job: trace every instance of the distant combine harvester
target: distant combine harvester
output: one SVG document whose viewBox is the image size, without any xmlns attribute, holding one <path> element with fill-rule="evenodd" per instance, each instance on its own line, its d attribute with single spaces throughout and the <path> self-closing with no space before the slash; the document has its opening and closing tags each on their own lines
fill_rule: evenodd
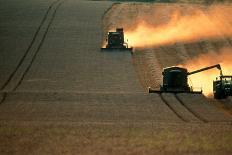
<svg viewBox="0 0 232 155">
<path fill-rule="evenodd" d="M 106 41 L 107 43 L 106 47 L 101 48 L 102 51 L 111 51 L 115 50 L 126 51 L 131 51 L 131 53 L 133 49 L 132 47 L 128 47 L 128 43 L 126 41 L 125 43 L 124 37 L 124 33 L 123 28 L 116 28 L 116 31 L 114 32 L 108 32 Z"/>
</svg>

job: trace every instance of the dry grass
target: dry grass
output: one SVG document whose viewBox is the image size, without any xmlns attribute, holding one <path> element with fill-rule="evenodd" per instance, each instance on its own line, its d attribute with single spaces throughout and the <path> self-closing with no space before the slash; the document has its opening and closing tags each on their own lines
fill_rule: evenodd
<svg viewBox="0 0 232 155">
<path fill-rule="evenodd" d="M 5 125 L 0 127 L 0 141 L 2 142 L 0 146 L 0 154 L 13 154 L 19 152 L 25 152 L 25 154 L 43 153 L 48 154 L 126 154 L 232 154 L 232 139 L 231 126 L 225 126 L 221 127 L 218 125 L 204 125 L 200 127 L 197 125 L 184 125 L 180 126 L 176 124 L 144 124 L 138 125 L 127 123 L 129 124 L 100 124 L 96 125 L 92 124 L 81 125 L 75 124 L 70 125 L 64 124 L 41 124 L 37 122 L 34 126 L 28 126 L 27 123 L 19 125 Z"/>
</svg>

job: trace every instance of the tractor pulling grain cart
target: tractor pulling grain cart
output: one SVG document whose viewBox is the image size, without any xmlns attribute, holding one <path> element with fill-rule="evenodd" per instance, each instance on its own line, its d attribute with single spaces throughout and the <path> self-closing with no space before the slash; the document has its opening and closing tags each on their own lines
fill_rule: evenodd
<svg viewBox="0 0 232 155">
<path fill-rule="evenodd" d="M 128 46 L 128 44 L 129 43 L 125 42 L 124 37 L 124 33 L 123 28 L 116 28 L 116 31 L 114 32 L 108 32 L 107 39 L 106 38 L 107 45 L 104 47 L 100 49 L 103 51 L 111 51 L 115 50 L 122 51 L 128 51 L 132 52 L 133 48 Z"/>
<path fill-rule="evenodd" d="M 213 88 L 214 98 L 217 99 L 223 99 L 229 96 L 232 96 L 232 76 L 226 75 L 222 75 L 218 78 L 215 79 L 217 80 L 213 81 Z"/>
</svg>

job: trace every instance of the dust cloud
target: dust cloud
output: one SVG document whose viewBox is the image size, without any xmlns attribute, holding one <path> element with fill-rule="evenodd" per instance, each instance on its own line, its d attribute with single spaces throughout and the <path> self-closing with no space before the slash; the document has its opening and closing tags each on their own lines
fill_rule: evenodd
<svg viewBox="0 0 232 155">
<path fill-rule="evenodd" d="M 226 48 L 224 49 L 223 49 L 217 53 L 214 51 L 208 52 L 210 53 L 200 55 L 197 57 L 191 60 L 190 60 L 183 64 L 178 66 L 187 68 L 189 72 L 205 67 L 206 67 L 220 63 L 219 64 L 221 65 L 223 74 L 226 75 L 232 75 L 232 48 Z M 220 75 L 220 71 L 215 68 L 216 69 L 213 69 L 202 72 L 195 74 L 189 76 L 189 84 L 194 87 L 197 88 L 201 87 L 203 91 L 203 93 L 207 96 L 211 96 L 213 91 L 213 80 L 214 80 Z"/>
<path fill-rule="evenodd" d="M 232 8 L 224 8 L 220 5 L 215 5 L 204 9 L 192 8 L 191 12 L 187 14 L 183 14 L 183 8 L 179 10 L 177 9 L 173 11 L 170 17 L 169 21 L 160 25 L 156 25 L 140 19 L 139 21 L 136 21 L 136 26 L 131 28 L 127 29 L 126 33 L 126 37 L 129 41 L 130 45 L 140 48 L 147 47 L 157 46 L 161 45 L 172 44 L 176 42 L 193 42 L 198 41 L 204 39 L 214 39 L 222 37 L 222 36 L 227 37 L 232 37 L 232 18 L 228 16 L 232 14 Z M 147 14 L 151 17 L 147 17 L 146 18 L 144 14 L 144 19 L 152 19 L 151 14 Z"/>
<path fill-rule="evenodd" d="M 153 55 L 157 56 L 157 63 L 160 62 L 165 68 L 167 64 L 177 65 L 175 59 L 181 55 L 186 53 L 187 57 L 183 57 L 181 64 L 191 72 L 198 69 L 220 63 L 224 74 L 232 75 L 232 50 L 230 41 L 232 36 L 232 20 L 231 16 L 232 12 L 232 5 L 216 4 L 208 6 L 204 5 L 172 4 L 120 4 L 112 6 L 115 8 L 110 11 L 107 14 L 104 18 L 104 31 L 105 33 L 111 30 L 115 30 L 116 27 L 123 27 L 125 32 L 125 38 L 129 40 L 128 44 L 136 49 L 140 48 L 142 49 L 136 51 L 147 51 L 140 55 L 140 60 L 137 60 L 141 70 L 145 68 L 157 77 L 161 76 L 157 65 L 153 68 L 146 67 L 142 61 L 149 63 L 155 57 L 150 57 L 149 53 L 147 49 L 155 49 L 160 46 L 167 47 L 172 46 L 177 49 L 180 53 L 173 52 L 173 54 L 167 55 L 167 53 L 164 49 L 155 50 Z M 212 84 L 214 79 L 221 73 L 216 69 L 213 69 L 189 76 L 189 84 L 196 88 L 201 87 L 205 95 L 209 96 L 212 92 Z M 140 80 L 151 85 L 156 82 L 151 82 L 153 77 L 149 77 L 143 76 L 147 78 Z M 182 44 L 185 48 L 180 50 L 178 44 Z M 201 47 L 200 44 L 203 40 L 205 46 Z M 200 54 L 204 52 L 208 54 Z M 145 74 L 147 73 L 141 73 L 141 75 Z M 221 47 L 221 42 L 223 43 Z"/>
<path fill-rule="evenodd" d="M 172 11 L 168 21 L 166 23 L 158 24 L 149 23 L 149 21 L 139 20 L 136 27 L 130 30 L 126 31 L 126 36 L 129 41 L 130 45 L 137 48 L 149 48 L 157 46 L 169 45 L 180 42 L 183 43 L 200 42 L 203 40 L 215 40 L 219 39 L 223 40 L 232 36 L 232 19 L 230 16 L 232 13 L 232 7 L 226 7 L 222 5 L 213 5 L 205 8 L 197 7 L 193 7 L 190 11 L 186 10 L 186 12 L 181 8 L 177 8 L 176 10 Z M 201 68 L 213 65 L 220 63 L 224 75 L 232 75 L 232 48 L 225 48 L 218 51 L 207 51 L 207 54 L 203 54 L 196 57 L 190 60 L 186 60 L 181 66 L 187 68 L 190 72 Z M 211 96 L 213 89 L 213 81 L 220 75 L 220 71 L 216 69 L 213 69 L 206 71 L 189 76 L 189 84 L 196 90 L 202 89 L 204 94 L 207 96 Z M 152 19 L 152 16 L 148 17 L 144 16 L 145 19 Z"/>
</svg>

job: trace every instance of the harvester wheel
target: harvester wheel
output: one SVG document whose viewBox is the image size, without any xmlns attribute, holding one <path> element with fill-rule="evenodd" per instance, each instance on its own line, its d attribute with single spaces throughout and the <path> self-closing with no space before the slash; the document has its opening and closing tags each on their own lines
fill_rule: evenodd
<svg viewBox="0 0 232 155">
<path fill-rule="evenodd" d="M 216 93 L 214 93 L 214 98 L 217 99 L 221 99 L 220 96 L 220 94 Z"/>
<path fill-rule="evenodd" d="M 219 91 L 221 92 L 215 92 L 214 94 L 214 98 L 217 99 L 225 99 L 226 97 L 223 92 Z"/>
</svg>

